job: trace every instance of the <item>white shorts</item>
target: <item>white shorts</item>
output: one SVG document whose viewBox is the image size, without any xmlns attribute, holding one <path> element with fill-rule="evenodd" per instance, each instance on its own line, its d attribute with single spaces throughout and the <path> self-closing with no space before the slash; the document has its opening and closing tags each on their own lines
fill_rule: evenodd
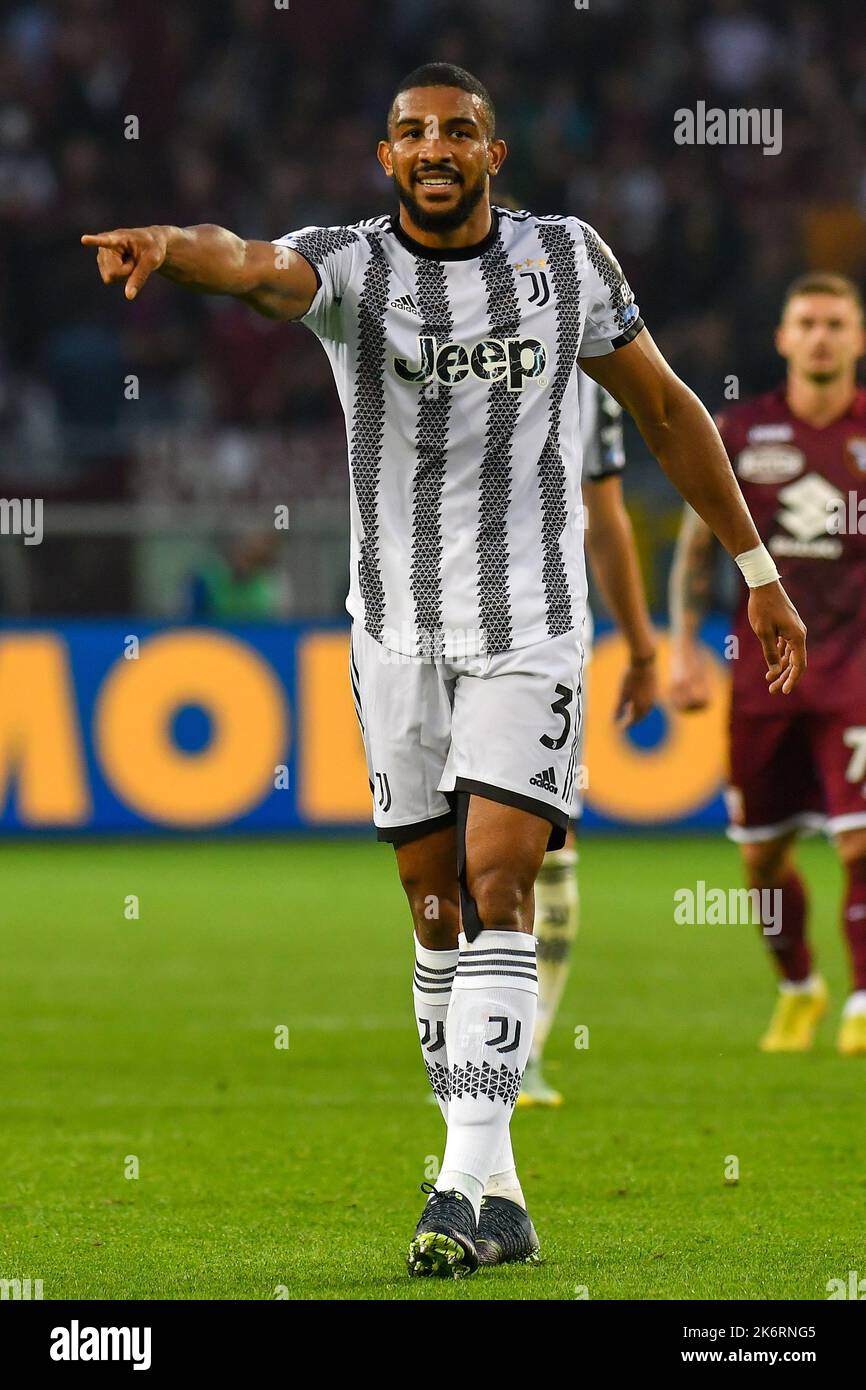
<svg viewBox="0 0 866 1390">
<path fill-rule="evenodd" d="M 550 848 L 561 847 L 574 807 L 582 720 L 583 646 L 577 631 L 516 650 L 496 654 L 432 660 L 405 657 L 381 645 L 357 623 L 353 625 L 350 648 L 350 674 L 357 713 L 364 742 L 378 839 L 400 844 L 455 822 L 456 792 L 467 792 L 526 810 L 552 822 Z"/>
</svg>

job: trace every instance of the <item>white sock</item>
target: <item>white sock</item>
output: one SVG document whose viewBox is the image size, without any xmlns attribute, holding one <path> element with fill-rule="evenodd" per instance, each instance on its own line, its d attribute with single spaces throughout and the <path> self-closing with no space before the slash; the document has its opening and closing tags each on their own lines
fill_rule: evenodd
<svg viewBox="0 0 866 1390">
<path fill-rule="evenodd" d="M 455 1188 L 469 1198 L 478 1214 L 481 1196 L 501 1154 L 530 1049 L 536 1009 L 537 985 L 534 937 L 520 932 L 483 929 L 472 943 L 461 933 L 459 954 L 445 1030 L 449 1063 L 450 1097 L 448 1108 L 448 1136 L 442 1170 L 435 1186 L 439 1191 Z"/>
<path fill-rule="evenodd" d="M 484 1196 L 494 1196 L 508 1199 L 526 1209 L 526 1203 L 516 1169 L 512 1148 L 509 1124 L 499 1151 L 494 1162 L 494 1168 L 484 1188 Z"/>
<path fill-rule="evenodd" d="M 866 991 L 861 990 L 851 994 L 844 1005 L 842 1016 L 844 1018 L 866 1014 Z"/>
<path fill-rule="evenodd" d="M 820 977 L 815 974 L 811 974 L 802 981 L 795 981 L 781 980 L 778 985 L 780 992 L 796 994 L 813 992 L 816 988 L 819 982 Z"/>
<path fill-rule="evenodd" d="M 415 935 L 415 966 L 413 980 L 413 1002 L 423 1057 L 431 1085 L 446 1123 L 448 1118 L 448 1062 L 446 1038 L 446 1020 L 453 980 L 459 953 L 457 949 L 440 951 L 434 951 L 421 945 Z"/>
<path fill-rule="evenodd" d="M 534 932 L 537 942 L 538 984 L 538 1006 L 531 1055 L 533 1063 L 540 1063 L 549 1034 L 553 1025 L 570 969 L 571 948 L 577 934 L 579 917 L 579 900 L 576 867 L 578 860 L 577 851 L 570 847 L 546 853 L 535 886 L 535 923 Z"/>
</svg>

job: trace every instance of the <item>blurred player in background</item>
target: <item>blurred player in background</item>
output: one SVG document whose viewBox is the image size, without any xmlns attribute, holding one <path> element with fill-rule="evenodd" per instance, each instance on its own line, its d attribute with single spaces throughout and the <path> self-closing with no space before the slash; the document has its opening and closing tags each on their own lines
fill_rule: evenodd
<svg viewBox="0 0 866 1390">
<path fill-rule="evenodd" d="M 285 577 L 278 569 L 277 534 L 272 530 L 225 539 L 222 545 L 213 547 L 211 554 L 195 568 L 188 581 L 185 607 L 188 620 L 197 622 L 222 623 L 273 620 L 286 614 L 289 596 Z"/>
<path fill-rule="evenodd" d="M 720 538 L 750 584 L 749 616 L 766 658 L 772 692 L 790 693 L 806 668 L 805 631 L 752 524 L 715 427 L 703 407 L 662 358 L 644 325 L 620 265 L 592 228 L 574 216 L 518 214 L 490 205 L 490 183 L 506 157 L 489 94 L 476 77 L 450 64 L 428 64 L 403 78 L 391 104 L 377 158 L 399 195 L 399 211 L 344 227 L 304 227 L 271 243 L 245 239 L 217 226 L 123 228 L 82 238 L 97 250 L 100 274 L 134 299 L 153 271 L 194 289 L 234 295 L 269 317 L 304 321 L 328 353 L 347 421 L 351 491 L 351 669 L 380 838 L 392 844 L 415 926 L 414 1012 L 425 1062 L 447 1123 L 446 1155 L 408 1249 L 411 1276 L 463 1275 L 484 1264 L 538 1259 L 538 1246 L 511 1150 L 510 1122 L 532 1043 L 537 994 L 533 889 L 546 850 L 562 846 L 572 810 L 581 722 L 581 643 L 586 597 L 578 446 L 577 361 L 629 410 L 672 482 Z"/>
<path fill-rule="evenodd" d="M 624 504 L 621 477 L 625 464 L 621 407 L 598 384 L 581 372 L 578 376 L 581 439 L 583 455 L 582 492 L 587 523 L 586 548 L 593 574 L 608 607 L 629 648 L 630 662 L 624 676 L 614 717 L 626 727 L 642 719 L 655 704 L 658 692 L 655 659 L 655 638 L 645 598 L 631 522 Z M 570 829 L 564 847 L 547 852 L 535 884 L 535 927 L 538 979 L 538 1003 L 532 1047 L 517 1104 L 521 1106 L 559 1106 L 563 1097 L 546 1082 L 543 1072 L 543 1055 L 569 975 L 571 954 L 579 923 L 578 850 L 574 831 Z M 588 611 L 583 637 L 587 661 L 591 658 L 591 615 Z M 579 778 L 575 818 L 581 815 L 581 795 Z"/>
<path fill-rule="evenodd" d="M 827 988 L 816 968 L 808 940 L 806 892 L 792 853 L 798 833 L 823 826 L 834 838 L 846 881 L 843 917 L 853 980 L 837 1038 L 840 1053 L 866 1055 L 866 391 L 856 383 L 856 364 L 866 349 L 862 300 L 856 285 L 840 275 L 811 273 L 792 283 L 785 298 L 775 344 L 787 364 L 787 383 L 767 394 L 729 409 L 717 424 L 762 539 L 781 565 L 787 587 L 810 631 L 810 668 L 800 687 L 782 707 L 767 699 L 760 685 L 742 601 L 736 611 L 730 730 L 729 834 L 740 846 L 749 887 L 780 890 L 783 930 L 765 937 L 781 979 L 778 1003 L 760 1046 L 768 1052 L 808 1050 L 827 1005 Z M 674 640 L 672 700 L 682 712 L 705 707 L 707 687 L 698 636 L 711 593 L 714 541 L 707 526 L 687 508 L 671 578 L 670 603 Z"/>
</svg>

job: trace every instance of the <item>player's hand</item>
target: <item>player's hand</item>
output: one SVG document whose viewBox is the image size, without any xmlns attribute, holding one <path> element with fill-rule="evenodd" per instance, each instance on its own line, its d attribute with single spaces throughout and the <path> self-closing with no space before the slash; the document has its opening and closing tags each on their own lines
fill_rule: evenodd
<svg viewBox="0 0 866 1390">
<path fill-rule="evenodd" d="M 705 653 L 697 642 L 691 641 L 684 643 L 675 641 L 672 647 L 669 697 L 674 709 L 681 713 L 700 711 L 708 707 L 710 700 L 710 690 Z"/>
<path fill-rule="evenodd" d="M 133 300 L 152 273 L 160 268 L 166 258 L 167 242 L 166 230 L 159 226 L 129 229 L 123 228 L 93 235 L 89 234 L 81 236 L 82 245 L 97 247 L 97 266 L 104 284 L 111 284 L 125 281 L 125 296 L 127 300 Z"/>
<path fill-rule="evenodd" d="M 615 715 L 615 721 L 618 726 L 626 728 L 636 724 L 645 717 L 658 702 L 658 681 L 654 654 L 632 662 L 622 679 Z"/>
<path fill-rule="evenodd" d="M 806 649 L 806 629 L 780 582 L 775 581 L 750 590 L 748 608 L 749 621 L 762 646 L 768 669 L 766 676 L 770 693 L 775 694 L 780 690 L 787 695 L 793 690 L 805 672 L 807 662 Z"/>
</svg>

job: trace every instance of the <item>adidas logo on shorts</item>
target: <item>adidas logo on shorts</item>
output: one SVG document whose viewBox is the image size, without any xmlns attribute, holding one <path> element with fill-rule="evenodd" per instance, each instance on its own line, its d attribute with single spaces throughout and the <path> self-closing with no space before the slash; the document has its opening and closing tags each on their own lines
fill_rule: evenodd
<svg viewBox="0 0 866 1390">
<path fill-rule="evenodd" d="M 389 307 L 400 309 L 416 315 L 420 317 L 420 311 L 412 296 L 407 294 L 390 302 Z"/>
<path fill-rule="evenodd" d="M 537 786 L 544 790 L 558 795 L 558 790 L 555 778 L 555 772 L 553 766 L 541 772 L 530 778 L 530 785 Z"/>
</svg>

